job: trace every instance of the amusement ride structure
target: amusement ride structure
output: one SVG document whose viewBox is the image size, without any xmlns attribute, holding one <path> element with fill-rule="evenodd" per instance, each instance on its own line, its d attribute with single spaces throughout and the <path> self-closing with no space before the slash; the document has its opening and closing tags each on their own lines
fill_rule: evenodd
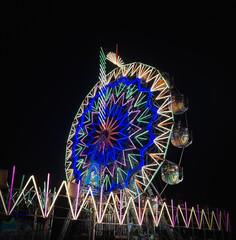
<svg viewBox="0 0 236 240">
<path fill-rule="evenodd" d="M 59 189 L 50 190 L 50 175 L 49 173 L 43 189 L 37 186 L 34 175 L 25 183 L 23 176 L 20 188 L 13 188 L 15 167 L 13 169 L 11 185 L 3 186 L 0 192 L 0 205 L 2 215 L 33 216 L 32 239 L 40 239 L 38 219 L 43 219 L 45 222 L 42 228 L 42 236 L 46 239 L 50 238 L 52 225 L 57 213 L 57 208 L 63 209 L 63 216 L 57 217 L 64 219 L 58 238 L 83 239 L 181 239 L 185 233 L 181 229 L 191 229 L 192 237 L 196 236 L 196 231 L 207 239 L 207 230 L 212 230 L 216 239 L 218 233 L 223 234 L 231 231 L 228 212 L 216 210 L 211 212 L 207 209 L 200 209 L 199 205 L 195 208 L 188 208 L 186 202 L 175 207 L 172 199 L 169 205 L 163 197 L 166 188 L 170 185 L 174 185 L 183 181 L 183 169 L 181 165 L 184 149 L 192 143 L 192 135 L 189 131 L 187 117 L 188 104 L 184 97 L 173 84 L 173 80 L 168 73 L 161 72 L 154 67 L 138 62 L 126 64 L 118 55 L 118 51 L 105 55 L 101 47 L 100 57 L 99 80 L 84 99 L 72 123 L 66 147 L 65 162 L 66 181 L 63 181 Z M 179 149 L 180 155 L 177 161 L 173 159 L 168 159 L 167 155 L 170 144 Z M 107 60 L 114 64 L 115 68 L 107 73 Z M 60 198 L 67 199 L 64 203 Z"/>
</svg>

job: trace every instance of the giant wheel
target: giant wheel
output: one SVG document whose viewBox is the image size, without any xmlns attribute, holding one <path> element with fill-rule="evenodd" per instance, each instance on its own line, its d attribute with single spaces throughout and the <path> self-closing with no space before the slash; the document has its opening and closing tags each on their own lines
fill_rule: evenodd
<svg viewBox="0 0 236 240">
<path fill-rule="evenodd" d="M 170 142 L 174 124 L 170 87 L 168 82 L 156 68 L 139 62 L 124 64 L 121 59 L 116 57 L 117 67 L 106 75 L 105 70 L 105 55 L 101 49 L 100 62 L 100 75 L 99 80 L 91 90 L 83 101 L 74 119 L 67 142 L 65 166 L 67 182 L 81 182 L 81 186 L 85 189 L 92 188 L 95 193 L 103 189 L 104 192 L 113 191 L 123 189 L 130 195 L 134 197 L 145 192 L 164 163 L 168 148 Z"/>
</svg>

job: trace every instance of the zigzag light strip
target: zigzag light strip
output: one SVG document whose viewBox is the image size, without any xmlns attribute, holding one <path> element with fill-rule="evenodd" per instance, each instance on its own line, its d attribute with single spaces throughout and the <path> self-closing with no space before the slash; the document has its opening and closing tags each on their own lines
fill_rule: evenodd
<svg viewBox="0 0 236 240">
<path fill-rule="evenodd" d="M 167 215 L 170 226 L 175 227 L 176 223 L 176 219 L 177 215 L 180 215 L 185 227 L 189 229 L 191 221 L 195 222 L 198 229 L 201 229 L 204 223 L 206 223 L 208 229 L 213 230 L 215 225 L 218 230 L 223 230 L 223 221 L 226 231 L 231 231 L 230 221 L 228 212 L 223 214 L 222 212 L 217 210 L 215 214 L 214 210 L 207 214 L 203 208 L 200 212 L 199 207 L 195 211 L 194 207 L 187 209 L 187 204 L 183 209 L 179 204 L 176 208 L 175 218 L 174 215 L 174 209 L 167 206 L 166 202 L 157 205 L 155 201 L 151 203 L 148 198 L 144 201 L 143 207 L 139 204 L 135 202 L 135 197 L 129 197 L 128 202 L 122 201 L 122 209 L 125 210 L 123 216 L 122 213 L 117 207 L 118 202 L 115 199 L 120 199 L 119 195 L 115 194 L 112 191 L 107 197 L 103 198 L 102 206 L 104 206 L 99 213 L 98 211 L 98 207 L 100 203 L 99 198 L 95 196 L 91 188 L 90 187 L 86 194 L 81 194 L 79 198 L 82 202 L 76 215 L 73 208 L 71 199 L 69 195 L 69 191 L 67 186 L 66 181 L 63 181 L 58 190 L 45 216 L 43 206 L 43 199 L 44 198 L 40 199 L 40 193 L 36 184 L 33 174 L 28 180 L 10 210 L 9 215 L 11 215 L 18 203 L 23 197 L 25 191 L 28 191 L 27 188 L 32 183 L 36 193 L 37 198 L 40 208 L 42 217 L 47 218 L 50 214 L 55 205 L 56 201 L 61 195 L 64 186 L 66 193 L 65 197 L 69 200 L 68 201 L 73 220 L 77 220 L 79 217 L 85 205 L 92 201 L 93 208 L 96 214 L 96 221 L 99 223 L 103 223 L 104 217 L 109 207 L 109 211 L 113 210 L 113 212 L 116 216 L 118 224 L 125 224 L 126 215 L 129 210 L 133 210 L 137 223 L 140 225 L 144 224 L 144 215 L 147 213 L 153 220 L 153 225 L 158 227 L 160 223 L 162 215 Z M 1 190 L 0 192 L 0 197 L 4 210 L 5 215 L 8 215 L 6 209 L 4 200 Z M 125 190 L 121 191 L 122 196 L 125 195 Z M 156 205 L 160 209 L 155 213 Z"/>
</svg>

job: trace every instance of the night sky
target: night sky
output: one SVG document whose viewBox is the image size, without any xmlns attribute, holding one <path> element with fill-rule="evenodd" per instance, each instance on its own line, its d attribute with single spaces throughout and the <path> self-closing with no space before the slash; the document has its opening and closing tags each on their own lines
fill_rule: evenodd
<svg viewBox="0 0 236 240">
<path fill-rule="evenodd" d="M 184 169 L 184 181 L 177 186 L 170 186 L 166 194 L 176 200 L 186 200 L 194 206 L 198 203 L 229 210 L 233 220 L 235 197 L 235 138 L 236 134 L 235 115 L 235 35 L 234 26 L 235 16 L 231 7 L 213 3 L 206 6 L 198 6 L 197 10 L 172 14 L 167 9 L 156 11 L 151 7 L 135 10 L 111 7 L 107 12 L 95 6 L 92 11 L 88 6 L 76 9 L 75 6 L 50 4 L 40 6 L 9 3 L 3 16 L 1 31 L 2 37 L 1 50 L 3 58 L 1 66 L 1 161 L 0 168 L 7 168 L 11 176 L 12 165 L 16 165 L 16 180 L 15 184 L 19 186 L 20 179 L 23 173 L 28 177 L 34 173 L 37 182 L 43 184 L 49 171 L 51 174 L 52 186 L 58 186 L 65 179 L 64 166 L 65 147 L 71 124 L 82 100 L 98 80 L 99 58 L 99 49 L 102 45 L 105 52 L 115 51 L 115 43 L 119 44 L 119 54 L 126 63 L 139 61 L 170 73 L 174 78 L 176 87 L 188 98 L 190 107 L 188 114 L 189 127 L 193 132 L 193 144 L 185 150 L 182 162 Z M 175 152 L 168 154 L 174 162 L 177 158 Z"/>
</svg>

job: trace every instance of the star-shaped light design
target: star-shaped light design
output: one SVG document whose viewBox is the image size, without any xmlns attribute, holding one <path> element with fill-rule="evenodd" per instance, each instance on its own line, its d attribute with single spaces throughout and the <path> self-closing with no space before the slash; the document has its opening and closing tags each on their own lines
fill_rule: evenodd
<svg viewBox="0 0 236 240">
<path fill-rule="evenodd" d="M 85 146 L 82 151 L 80 155 L 82 157 L 86 157 L 82 168 L 85 168 L 93 162 L 101 163 L 103 167 L 102 176 L 106 170 L 113 176 L 115 168 L 120 164 L 121 165 L 126 166 L 125 156 L 125 152 L 135 149 L 135 145 L 132 140 L 132 136 L 141 130 L 141 128 L 133 124 L 135 120 L 140 112 L 140 110 L 130 111 L 134 98 L 130 99 L 128 102 L 124 103 L 125 92 L 116 101 L 114 94 L 112 94 L 107 104 L 105 113 L 106 119 L 104 127 L 99 120 L 99 112 L 92 112 L 92 122 L 85 126 L 86 131 L 86 135 L 80 140 Z"/>
<path fill-rule="evenodd" d="M 109 178 L 111 183 L 115 180 L 117 184 L 122 184 L 130 174 L 143 164 L 144 153 L 146 148 L 150 144 L 152 132 L 149 128 L 156 110 L 151 107 L 150 101 L 152 92 L 140 88 L 140 79 L 129 82 L 125 77 L 113 83 L 109 84 L 103 89 L 103 93 L 99 92 L 90 103 L 85 110 L 80 122 L 76 130 L 75 139 L 73 147 L 74 169 L 79 178 L 85 178 L 93 164 L 99 164 L 100 179 L 104 179 Z M 99 111 L 101 102 L 102 94 L 105 94 L 105 105 L 103 114 Z M 104 120 L 102 123 L 101 113 Z"/>
</svg>

